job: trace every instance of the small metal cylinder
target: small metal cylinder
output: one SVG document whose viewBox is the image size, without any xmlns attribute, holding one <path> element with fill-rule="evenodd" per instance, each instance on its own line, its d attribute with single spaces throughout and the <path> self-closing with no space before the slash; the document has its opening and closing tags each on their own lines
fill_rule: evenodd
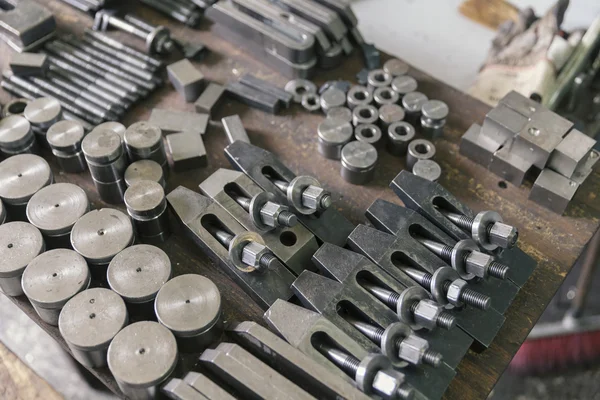
<svg viewBox="0 0 600 400">
<path fill-rule="evenodd" d="M 352 121 L 354 126 L 365 124 L 372 124 L 376 123 L 379 117 L 378 111 L 374 106 L 370 105 L 358 105 L 353 110 L 353 117 Z"/>
<path fill-rule="evenodd" d="M 135 225 L 138 237 L 142 241 L 148 243 L 157 243 L 164 242 L 170 234 L 166 200 L 164 190 L 159 183 L 146 180 L 133 183 L 126 191 L 124 198 L 128 213 L 131 217 Z"/>
<path fill-rule="evenodd" d="M 126 127 L 122 124 L 118 122 L 112 121 L 108 121 L 96 126 L 94 129 L 103 130 L 101 129 L 106 129 L 118 134 L 121 138 L 123 149 L 124 154 L 127 155 L 127 151 L 125 142 L 124 137 L 126 129 Z"/>
<path fill-rule="evenodd" d="M 405 111 L 405 120 L 411 123 L 415 127 L 419 126 L 420 122 L 421 111 L 422 107 L 428 100 L 427 96 L 420 92 L 412 92 L 406 94 L 402 99 L 402 105 Z"/>
<path fill-rule="evenodd" d="M 387 130 L 387 148 L 389 153 L 395 156 L 400 157 L 405 156 L 407 152 L 408 146 L 415 136 L 415 129 L 410 123 L 403 121 L 391 123 Z"/>
<path fill-rule="evenodd" d="M 327 117 L 318 127 L 318 151 L 324 158 L 339 160 L 341 156 L 341 151 L 342 147 L 353 139 L 353 128 L 350 123 L 341 119 Z"/>
<path fill-rule="evenodd" d="M 125 131 L 124 138 L 129 160 L 132 162 L 145 159 L 155 160 L 164 169 L 167 163 L 166 153 L 162 138 L 162 132 L 160 128 L 145 121 L 141 121 L 133 124 Z"/>
<path fill-rule="evenodd" d="M 81 148 L 81 144 L 85 134 L 84 128 L 80 122 L 69 120 L 63 120 L 52 125 L 48 130 L 46 136 L 48 143 L 62 170 L 69 173 L 77 173 L 85 171 L 86 167 L 86 162 Z"/>
<path fill-rule="evenodd" d="M 417 176 L 424 178 L 433 182 L 435 182 L 440 178 L 441 174 L 441 168 L 439 164 L 432 160 L 426 160 L 422 159 L 417 161 L 414 165 L 412 169 L 412 173 Z"/>
<path fill-rule="evenodd" d="M 221 320 L 221 297 L 217 286 L 209 279 L 203 276 L 195 274 L 189 274 L 176 277 L 166 283 L 159 291 L 155 301 L 155 311 L 159 322 L 172 331 L 176 338 L 181 352 L 198 352 L 204 349 L 212 343 L 218 340 L 221 335 L 223 327 Z"/>
<path fill-rule="evenodd" d="M 352 120 L 352 112 L 349 108 L 343 107 L 335 107 L 330 109 L 329 109 L 326 114 L 327 118 L 334 119 L 340 119 L 344 121 L 345 122 L 351 122 Z"/>
<path fill-rule="evenodd" d="M 29 222 L 38 228 L 43 234 L 46 245 L 48 249 L 59 248 L 71 248 L 70 239 L 71 229 L 78 219 L 88 212 L 90 208 L 90 204 L 85 191 L 78 186 L 68 183 L 56 183 L 43 188 L 33 195 L 27 205 L 26 211 Z"/>
<path fill-rule="evenodd" d="M 346 93 L 343 91 L 335 87 L 330 87 L 322 93 L 320 97 L 320 101 L 321 109 L 326 113 L 331 109 L 337 107 L 343 107 L 346 102 Z"/>
<path fill-rule="evenodd" d="M 158 247 L 142 244 L 130 247 L 117 254 L 109 264 L 107 272 L 107 280 L 110 288 L 121 296 L 125 301 L 131 315 L 146 319 L 155 319 L 154 312 L 154 300 L 159 290 L 169 279 L 171 275 L 171 263 L 166 253 Z"/>
<path fill-rule="evenodd" d="M 27 153 L 33 153 L 37 152 L 37 146 L 35 146 L 35 136 L 27 119 L 18 115 L 13 115 L 0 120 L 0 152 L 7 157 L 18 154 Z"/>
<path fill-rule="evenodd" d="M 362 124 L 355 127 L 354 132 L 355 140 L 363 142 L 368 143 L 372 145 L 377 148 L 380 148 L 384 143 L 381 130 L 376 125 L 372 124 Z"/>
<path fill-rule="evenodd" d="M 132 244 L 134 240 L 134 231 L 130 218 L 125 214 L 119 210 L 108 208 L 98 209 L 87 213 L 76 222 L 71 231 L 71 244 L 73 249 L 83 256 L 90 266 L 92 274 L 105 280 L 106 274 L 106 268 L 114 256 Z"/>
<path fill-rule="evenodd" d="M 48 148 L 48 143 L 46 139 L 46 132 L 50 126 L 62 119 L 62 107 L 57 99 L 49 97 L 42 97 L 29 102 L 24 111 L 25 118 L 31 123 L 32 129 L 35 133 L 37 142 L 43 147 Z"/>
<path fill-rule="evenodd" d="M 125 327 L 113 339 L 109 347 L 107 357 L 109 369 L 122 392 L 127 398 L 139 400 L 153 400 L 159 395 L 159 385 L 166 380 L 175 368 L 178 360 L 178 354 L 177 343 L 172 332 L 157 322 L 141 321 Z"/>
<path fill-rule="evenodd" d="M 423 134 L 430 139 L 435 139 L 443 136 L 443 131 L 449 111 L 447 104 L 438 100 L 429 100 L 422 105 L 421 112 L 422 114 L 420 119 Z"/>
<path fill-rule="evenodd" d="M 387 104 L 389 105 L 398 103 L 399 99 L 399 94 L 389 87 L 381 87 L 376 89 L 373 93 L 373 97 L 376 105 L 380 107 Z"/>
<path fill-rule="evenodd" d="M 368 105 L 372 103 L 373 99 L 372 92 L 368 88 L 364 86 L 357 85 L 350 88 L 347 94 L 347 105 L 351 110 L 360 105 Z"/>
<path fill-rule="evenodd" d="M 30 198 L 38 191 L 44 187 L 52 183 L 53 179 L 52 172 L 47 162 L 41 157 L 31 154 L 20 154 L 8 158 L 0 163 L 0 197 L 4 203 L 9 220 L 27 221 L 26 210 L 27 204 Z"/>
<path fill-rule="evenodd" d="M 159 183 L 164 189 L 166 185 L 165 179 L 162 167 L 156 162 L 152 160 L 141 160 L 131 163 L 126 169 L 124 177 L 127 188 L 137 181 L 147 180 Z"/>
<path fill-rule="evenodd" d="M 399 76 L 406 75 L 408 72 L 409 68 L 408 64 L 398 59 L 391 59 L 386 61 L 383 66 L 383 70 L 394 78 Z"/>
<path fill-rule="evenodd" d="M 407 154 L 406 164 L 408 169 L 412 170 L 417 161 L 422 160 L 427 160 L 432 159 L 436 152 L 436 148 L 430 141 L 423 139 L 415 139 L 409 143 Z"/>
<path fill-rule="evenodd" d="M 393 77 L 387 73 L 382 69 L 376 69 L 368 72 L 367 80 L 368 88 L 372 90 L 376 90 L 377 88 L 386 87 L 390 85 L 392 81 Z"/>
<path fill-rule="evenodd" d="M 403 121 L 405 114 L 404 109 L 400 106 L 396 104 L 385 104 L 379 108 L 379 125 L 383 132 L 387 132 L 390 125 L 396 122 Z"/>
<path fill-rule="evenodd" d="M 368 143 L 356 141 L 349 143 L 343 147 L 341 155 L 341 175 L 343 179 L 350 183 L 360 185 L 365 184 L 373 178 L 378 156 L 376 148 Z"/>
<path fill-rule="evenodd" d="M 412 77 L 407 75 L 402 75 L 397 77 L 392 80 L 391 85 L 392 89 L 399 95 L 400 101 L 408 93 L 413 92 L 417 90 L 418 84 L 416 80 Z"/>
<path fill-rule="evenodd" d="M 42 320 L 51 325 L 57 326 L 61 309 L 71 298 L 88 287 L 91 279 L 89 269 L 84 258 L 73 250 L 63 249 L 56 249 L 42 253 L 30 262 L 23 274 L 22 281 L 23 291 Z"/>
<path fill-rule="evenodd" d="M 12 115 L 18 115 L 22 116 L 26 107 L 31 100 L 23 98 L 19 98 L 11 100 L 2 107 L 2 119 Z"/>
<path fill-rule="evenodd" d="M 125 302 L 117 293 L 105 288 L 92 288 L 80 292 L 67 302 L 60 313 L 58 324 L 61 335 L 67 344 L 74 358 L 87 367 L 97 368 L 106 366 L 108 348 L 112 340 L 121 329 L 127 325 L 129 319 Z"/>
<path fill-rule="evenodd" d="M 31 261 L 40 254 L 45 251 L 45 246 L 42 234 L 36 227 L 28 223 L 17 221 L 0 225 L 0 288 L 7 296 L 18 296 L 23 295 L 23 291 L 21 283 L 21 278 L 24 270 Z"/>
</svg>

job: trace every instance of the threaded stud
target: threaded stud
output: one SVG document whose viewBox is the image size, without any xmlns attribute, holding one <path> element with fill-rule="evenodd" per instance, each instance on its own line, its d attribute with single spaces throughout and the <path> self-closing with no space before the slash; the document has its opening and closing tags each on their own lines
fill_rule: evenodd
<svg viewBox="0 0 600 400">
<path fill-rule="evenodd" d="M 443 357 L 439 352 L 434 351 L 430 349 L 429 349 L 424 352 L 422 359 L 423 363 L 434 367 L 438 367 L 441 364 Z"/>
<path fill-rule="evenodd" d="M 489 309 L 491 302 L 491 298 L 488 296 L 477 292 L 471 289 L 465 288 L 461 293 L 460 298 L 465 304 L 469 305 L 478 309 L 485 310 Z"/>
<path fill-rule="evenodd" d="M 277 220 L 280 225 L 288 227 L 292 227 L 296 225 L 298 221 L 297 216 L 293 213 L 289 211 L 281 211 L 278 216 Z"/>
<path fill-rule="evenodd" d="M 507 275 L 509 270 L 509 266 L 494 261 L 494 262 L 491 263 L 488 271 L 489 275 L 500 279 L 505 279 Z"/>
<path fill-rule="evenodd" d="M 448 330 L 452 329 L 456 324 L 456 317 L 449 313 L 445 311 L 443 311 L 437 316 L 436 321 L 436 325 L 441 328 Z"/>
</svg>

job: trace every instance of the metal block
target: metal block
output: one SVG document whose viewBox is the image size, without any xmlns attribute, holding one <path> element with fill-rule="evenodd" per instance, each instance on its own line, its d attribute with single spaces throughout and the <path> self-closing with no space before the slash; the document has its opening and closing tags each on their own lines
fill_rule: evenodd
<svg viewBox="0 0 600 400">
<path fill-rule="evenodd" d="M 182 223 L 185 234 L 205 252 L 214 262 L 218 263 L 233 280 L 261 307 L 266 309 L 278 299 L 290 299 L 293 295 L 290 289 L 291 284 L 295 278 L 283 265 L 279 264 L 262 273 L 244 272 L 236 267 L 232 262 L 227 249 L 215 238 L 207 228 L 208 224 L 215 224 L 222 227 L 231 234 L 235 235 L 247 232 L 235 219 L 220 206 L 208 198 L 181 186 L 167 195 L 167 200 L 172 211 Z"/>
<path fill-rule="evenodd" d="M 168 135 L 167 138 L 167 145 L 173 161 L 173 167 L 175 171 L 180 172 L 188 170 L 207 166 L 207 159 L 206 150 L 201 136 L 196 133 L 182 132 Z"/>
<path fill-rule="evenodd" d="M 248 212 L 232 198 L 231 194 L 240 194 L 250 198 L 264 191 L 242 172 L 225 169 L 219 169 L 199 185 L 201 192 L 217 203 L 233 216 L 245 229 L 259 233 L 267 246 L 296 276 L 306 268 L 315 270 L 310 261 L 311 257 L 318 248 L 316 238 L 303 226 L 299 224 L 292 227 L 285 227 L 275 230 L 266 232 L 257 228 Z"/>
<path fill-rule="evenodd" d="M 0 14 L 0 37 L 12 48 L 18 52 L 28 51 L 35 48 L 55 35 L 56 27 L 56 22 L 51 11 L 42 5 L 34 1 L 26 0 L 16 2 L 11 2 Z"/>
<path fill-rule="evenodd" d="M 222 124 L 230 144 L 238 140 L 250 143 L 250 140 L 244 127 L 239 115 L 235 114 L 221 119 Z"/>
<path fill-rule="evenodd" d="M 499 100 L 499 104 L 505 105 L 506 106 L 524 116 L 527 118 L 531 118 L 538 110 L 542 110 L 547 109 L 540 104 L 517 92 L 513 90 L 506 94 L 503 98 Z"/>
<path fill-rule="evenodd" d="M 273 178 L 289 182 L 297 176 L 271 153 L 254 145 L 240 141 L 236 141 L 225 148 L 226 156 L 234 168 L 245 173 L 259 186 L 264 190 L 274 194 L 277 202 L 290 206 L 286 193 L 279 189 L 273 182 Z M 298 218 L 306 228 L 310 231 L 322 242 L 329 242 L 340 246 L 344 246 L 348 235 L 355 226 L 341 214 L 334 206 L 311 215 L 298 215 Z"/>
<path fill-rule="evenodd" d="M 503 104 L 499 104 L 488 113 L 485 118 L 481 129 L 480 136 L 482 142 L 488 140 L 496 144 L 501 146 L 510 141 L 519 133 L 528 122 L 528 118 L 522 115 Z"/>
<path fill-rule="evenodd" d="M 210 116 L 214 107 L 219 103 L 225 90 L 225 88 L 221 85 L 211 82 L 207 86 L 202 93 L 195 102 L 194 104 L 196 112 L 201 113 L 205 113 Z"/>
<path fill-rule="evenodd" d="M 202 134 L 206 133 L 209 119 L 209 115 L 171 110 L 154 108 L 151 113 L 150 117 L 148 121 L 149 123 L 158 127 L 165 133 L 171 133 L 186 132 Z"/>
<path fill-rule="evenodd" d="M 544 169 L 537 178 L 529 194 L 529 199 L 542 206 L 558 214 L 563 214 L 569 203 L 574 196 L 579 187 L 578 183 L 555 172 L 549 169 Z"/>
<path fill-rule="evenodd" d="M 509 147 L 503 147 L 494 153 L 490 164 L 488 168 L 492 172 L 497 175 L 517 186 L 521 185 L 527 173 L 533 165 L 532 162 L 526 160 L 518 156 L 511 152 Z"/>
<path fill-rule="evenodd" d="M 280 101 L 275 97 L 270 94 L 245 85 L 240 82 L 232 82 L 227 85 L 226 89 L 229 96 L 247 105 L 276 115 L 279 111 L 280 105 Z"/>
<path fill-rule="evenodd" d="M 586 159 L 584 163 L 579 166 L 575 171 L 571 179 L 581 185 L 593 171 L 593 168 L 600 158 L 600 153 L 596 150 L 592 150 L 589 155 Z"/>
<path fill-rule="evenodd" d="M 473 161 L 487 168 L 491 161 L 493 154 L 502 146 L 492 141 L 486 140 L 480 140 L 480 136 L 481 126 L 473 123 L 470 128 L 463 135 L 460 143 L 459 152 Z"/>
<path fill-rule="evenodd" d="M 187 373 L 183 380 L 194 389 L 208 400 L 234 400 L 235 398 L 222 388 L 214 382 L 204 375 L 196 372 L 191 371 Z"/>
<path fill-rule="evenodd" d="M 234 339 L 254 355 L 274 369 L 280 372 L 293 382 L 307 391 L 312 395 L 318 398 L 333 400 L 342 399 L 367 400 L 368 397 L 346 381 L 323 366 L 256 322 L 247 321 L 241 323 L 237 323 L 227 329 Z"/>
<path fill-rule="evenodd" d="M 566 177 L 572 177 L 575 172 L 587 159 L 596 143 L 596 140 L 573 128 L 558 145 L 552 153 L 549 160 L 547 167 Z"/>
<path fill-rule="evenodd" d="M 258 78 L 253 75 L 249 74 L 245 74 L 240 80 L 241 83 L 245 85 L 261 91 L 275 97 L 287 108 L 290 106 L 293 98 L 292 94 L 288 93 L 283 89 L 278 87 L 272 83 Z"/>
<path fill-rule="evenodd" d="M 14 75 L 21 76 L 29 76 L 31 75 L 44 77 L 48 69 L 48 60 L 46 54 L 38 53 L 25 53 L 13 53 L 9 64 Z"/>
<path fill-rule="evenodd" d="M 167 66 L 167 71 L 169 79 L 176 90 L 183 98 L 187 102 L 194 102 L 200 95 L 204 86 L 204 75 L 197 69 L 193 65 L 188 59 L 183 59 Z"/>
<path fill-rule="evenodd" d="M 258 400 L 267 398 L 280 399 L 299 399 L 305 400 L 314 399 L 309 394 L 252 355 L 237 344 L 222 342 L 214 349 L 205 350 L 200 357 L 200 361 L 209 369 L 239 391 L 245 399 L 254 399 Z"/>
<path fill-rule="evenodd" d="M 202 395 L 181 379 L 176 378 L 172 378 L 160 389 L 164 394 L 171 399 L 176 400 L 204 400 L 207 398 Z"/>
</svg>

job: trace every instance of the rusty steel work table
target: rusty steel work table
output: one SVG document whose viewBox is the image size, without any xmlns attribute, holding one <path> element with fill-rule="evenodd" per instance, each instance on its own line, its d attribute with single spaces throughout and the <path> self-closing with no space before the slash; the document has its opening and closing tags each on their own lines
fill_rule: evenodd
<svg viewBox="0 0 600 400">
<path fill-rule="evenodd" d="M 538 262 L 538 267 L 506 313 L 506 322 L 491 346 L 480 354 L 470 351 L 458 367 L 457 374 L 445 395 L 445 399 L 481 399 L 487 396 L 598 227 L 600 214 L 600 203 L 597 198 L 600 187 L 600 174 L 595 171 L 581 187 L 563 217 L 559 216 L 527 200 L 530 187 L 515 187 L 502 181 L 495 175 L 458 154 L 459 137 L 475 122 L 481 123 L 489 107 L 413 68 L 409 73 L 418 80 L 420 92 L 449 104 L 450 110 L 444 138 L 436 141 L 437 153 L 435 159 L 442 165 L 443 173 L 440 182 L 460 200 L 476 211 L 489 209 L 498 211 L 508 223 L 517 226 L 520 231 L 519 246 Z M 317 153 L 317 126 L 324 117 L 320 114 L 310 114 L 297 105 L 275 116 L 250 108 L 231 100 L 226 100 L 217 108 L 204 139 L 210 166 L 181 173 L 172 172 L 167 185 L 167 193 L 180 185 L 198 191 L 198 185 L 218 168 L 231 168 L 222 151 L 228 142 L 219 121 L 222 117 L 239 113 L 253 143 L 275 153 L 294 173 L 314 176 L 337 197 L 335 206 L 354 223 L 365 223 L 364 211 L 377 197 L 402 204 L 387 185 L 404 166 L 404 160 L 382 151 L 374 180 L 366 186 L 354 186 L 341 180 L 339 162 L 325 159 Z M 283 86 L 288 80 L 211 32 L 211 24 L 204 20 L 200 30 L 193 30 L 170 20 L 148 8 L 139 6 L 134 11 L 154 23 L 168 26 L 175 36 L 191 41 L 200 40 L 212 51 L 202 62 L 196 64 L 208 80 L 224 84 L 248 72 Z M 162 247 L 171 258 L 175 276 L 187 273 L 197 273 L 207 276 L 217 284 L 223 297 L 224 320 L 254 320 L 262 323 L 262 310 L 190 241 L 184 236 L 172 217 L 174 233 Z M 168 83 L 127 114 L 123 124 L 147 119 L 153 107 L 193 111 L 193 104 L 186 104 Z M 92 18 L 77 11 L 56 0 L 43 2 L 54 11 L 61 31 L 80 33 L 92 25 Z M 100 201 L 88 172 L 77 174 L 60 173 L 49 152 L 43 156 L 51 162 L 56 182 L 72 182 L 85 189 L 92 203 L 92 209 L 107 206 Z M 319 84 L 331 79 L 345 79 L 355 82 L 355 75 L 362 67 L 361 57 L 356 52 L 335 70 L 318 72 L 315 82 Z M 25 297 L 11 299 L 54 338 L 64 345 L 57 328 L 43 324 Z M 119 393 L 117 386 L 107 368 L 91 371 L 114 392 Z M 4 69 L 10 59 L 10 49 L 2 42 L 0 53 Z M 140 48 L 142 42 L 118 33 L 110 34 Z M 0 101 L 5 104 L 11 97 L 2 90 Z M 194 364 L 192 356 L 187 364 Z M 383 55 L 384 62 L 390 56 Z"/>
</svg>

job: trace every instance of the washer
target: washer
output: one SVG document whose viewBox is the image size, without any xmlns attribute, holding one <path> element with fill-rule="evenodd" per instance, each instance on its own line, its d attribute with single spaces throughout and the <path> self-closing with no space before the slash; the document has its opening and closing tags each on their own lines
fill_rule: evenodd
<svg viewBox="0 0 600 400">
<path fill-rule="evenodd" d="M 428 160 L 433 158 L 436 152 L 436 148 L 430 141 L 423 139 L 415 139 L 409 143 L 408 148 L 407 155 L 406 164 L 409 170 L 412 170 L 417 161 L 422 160 Z"/>
<path fill-rule="evenodd" d="M 398 103 L 399 99 L 399 94 L 389 87 L 385 86 L 386 87 L 380 87 L 374 90 L 373 95 L 374 100 L 376 104 L 380 107 L 384 105 L 390 105 Z"/>
<path fill-rule="evenodd" d="M 347 105 L 351 110 L 358 106 L 363 105 L 370 105 L 373 101 L 373 96 L 371 91 L 367 87 L 359 85 L 357 85 L 350 88 L 347 94 Z"/>
<path fill-rule="evenodd" d="M 355 139 L 358 141 L 368 143 L 372 145 L 377 148 L 381 147 L 383 143 L 381 130 L 376 125 L 372 124 L 362 124 L 355 127 L 354 132 Z"/>
<path fill-rule="evenodd" d="M 363 124 L 375 124 L 379 118 L 378 111 L 374 106 L 370 105 L 358 105 L 353 110 L 353 117 L 352 121 L 355 126 Z"/>
<path fill-rule="evenodd" d="M 352 184 L 361 185 L 365 184 L 373 178 L 378 156 L 377 150 L 371 144 L 357 141 L 349 143 L 343 147 L 341 155 L 341 175 L 343 179 Z"/>
<path fill-rule="evenodd" d="M 318 94 L 314 93 L 307 93 L 302 96 L 302 98 L 301 103 L 305 110 L 306 110 L 310 112 L 315 112 L 321 110 L 320 97 Z"/>
<path fill-rule="evenodd" d="M 170 233 L 166 199 L 164 190 L 159 183 L 147 180 L 143 180 L 134 183 L 125 191 L 124 199 L 128 213 L 133 220 L 139 238 L 143 241 L 149 243 L 160 243 L 165 241 L 168 237 Z"/>
<path fill-rule="evenodd" d="M 374 69 L 376 70 L 371 70 L 368 74 L 367 78 L 367 82 L 368 88 L 374 90 L 378 88 L 390 86 L 392 81 L 393 77 L 387 73 L 382 69 Z"/>
<path fill-rule="evenodd" d="M 12 100 L 5 104 L 2 108 L 2 119 L 13 115 L 18 115 L 22 116 L 26 107 L 31 100 L 23 98 L 18 98 Z"/>
<path fill-rule="evenodd" d="M 353 139 L 353 128 L 350 122 L 341 119 L 328 117 L 320 123 L 317 130 L 318 132 L 318 152 L 324 157 L 330 159 L 339 160 L 341 156 L 341 151 L 342 147 Z"/>
<path fill-rule="evenodd" d="M 316 85 L 312 82 L 308 80 L 304 79 L 295 79 L 288 81 L 284 88 L 285 91 L 293 95 L 293 100 L 297 103 L 301 103 L 302 99 L 305 94 L 317 94 L 317 89 Z"/>
<path fill-rule="evenodd" d="M 19 296 L 24 294 L 21 283 L 21 279 L 23 272 L 29 263 L 37 256 L 45 251 L 45 246 L 42 234 L 35 226 L 25 222 L 16 221 L 0 225 L 0 288 L 7 296 Z"/>
</svg>

